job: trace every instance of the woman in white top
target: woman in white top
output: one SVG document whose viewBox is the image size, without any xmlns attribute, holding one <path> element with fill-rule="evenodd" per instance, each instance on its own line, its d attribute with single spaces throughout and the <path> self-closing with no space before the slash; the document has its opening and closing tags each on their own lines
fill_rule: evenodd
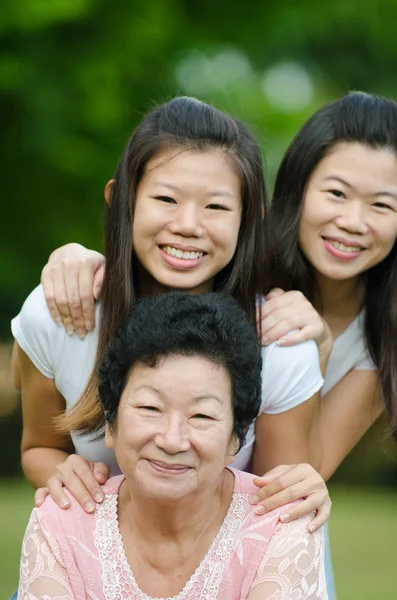
<svg viewBox="0 0 397 600">
<path fill-rule="evenodd" d="M 257 144 L 245 126 L 205 104 L 189 98 L 177 98 L 149 114 L 137 128 L 126 147 L 113 180 L 106 187 L 105 251 L 107 267 L 97 315 L 101 328 L 91 330 L 84 340 L 69 335 L 52 321 L 41 286 L 32 292 L 12 326 L 18 349 L 21 376 L 23 411 L 22 463 L 25 474 L 35 488 L 48 486 L 61 505 L 67 506 L 68 500 L 62 489 L 64 483 L 90 512 L 95 509 L 92 501 L 104 498 L 96 481 L 103 482 L 109 474 L 106 464 L 114 474 L 118 471 L 113 455 L 106 450 L 103 440 L 93 439 L 103 429 L 103 415 L 97 399 L 95 378 L 91 376 L 98 357 L 128 313 L 137 296 L 160 293 L 171 288 L 179 288 L 194 293 L 216 290 L 229 293 L 237 299 L 252 321 L 256 321 L 256 299 L 263 291 L 261 283 L 266 266 L 262 219 L 266 204 L 261 158 Z M 234 465 L 261 473 L 278 464 L 316 461 L 317 449 L 312 435 L 322 381 L 316 346 L 312 341 L 298 347 L 285 349 L 274 344 L 263 350 L 263 388 L 260 420 L 269 433 L 260 451 L 253 454 L 254 431 L 252 426 Z M 312 527 L 322 524 L 330 513 L 327 493 L 321 478 L 312 476 L 313 482 L 297 491 L 297 497 L 310 496 L 289 514 L 291 519 L 320 508 Z M 53 419 L 63 414 L 65 408 L 74 408 L 60 419 L 63 435 L 54 426 Z M 305 477 L 310 467 L 296 467 L 299 478 Z M 95 477 L 90 473 L 93 462 L 105 463 L 95 467 Z"/>
</svg>

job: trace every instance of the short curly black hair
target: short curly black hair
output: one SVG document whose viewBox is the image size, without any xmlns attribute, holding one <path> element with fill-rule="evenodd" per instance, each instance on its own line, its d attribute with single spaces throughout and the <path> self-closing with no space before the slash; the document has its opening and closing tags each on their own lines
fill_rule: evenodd
<svg viewBox="0 0 397 600">
<path fill-rule="evenodd" d="M 262 361 L 256 331 L 237 302 L 229 296 L 219 293 L 192 295 L 179 291 L 168 293 L 139 300 L 100 361 L 98 368 L 99 397 L 110 427 L 114 426 L 121 396 L 127 383 L 128 375 L 133 365 L 139 363 L 155 367 L 159 359 L 172 355 L 204 357 L 227 370 L 232 382 L 232 403 L 234 419 L 233 430 L 239 441 L 239 448 L 243 445 L 247 429 L 258 414 L 261 400 L 261 373 Z"/>
</svg>

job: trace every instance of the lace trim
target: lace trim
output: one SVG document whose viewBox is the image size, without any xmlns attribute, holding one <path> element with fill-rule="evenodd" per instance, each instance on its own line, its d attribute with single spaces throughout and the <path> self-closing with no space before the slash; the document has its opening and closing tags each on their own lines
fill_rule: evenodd
<svg viewBox="0 0 397 600">
<path fill-rule="evenodd" d="M 133 598 L 137 600 L 211 600 L 216 597 L 222 580 L 226 561 L 234 547 L 242 523 L 249 507 L 249 494 L 241 494 L 235 493 L 225 518 L 207 553 L 180 593 L 172 597 L 162 598 L 151 598 L 139 588 L 126 557 L 118 523 L 117 510 L 118 494 L 107 494 L 104 501 L 97 508 L 94 538 L 102 569 L 102 580 L 104 596 L 108 600 L 119 600 L 123 598 Z"/>
</svg>

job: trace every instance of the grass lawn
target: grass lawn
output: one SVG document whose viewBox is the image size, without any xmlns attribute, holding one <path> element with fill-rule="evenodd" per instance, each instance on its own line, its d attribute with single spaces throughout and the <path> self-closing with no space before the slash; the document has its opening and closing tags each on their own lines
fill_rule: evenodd
<svg viewBox="0 0 397 600">
<path fill-rule="evenodd" d="M 333 507 L 330 528 L 338 596 L 338 600 L 397 600 L 397 569 L 395 557 L 397 549 L 397 492 L 382 492 L 363 489 L 332 487 L 331 492 Z M 30 487 L 22 481 L 0 481 L 0 512 L 2 519 L 0 550 L 0 600 L 7 599 L 17 584 L 18 574 L 20 546 L 23 534 L 32 505 L 33 493 Z"/>
</svg>

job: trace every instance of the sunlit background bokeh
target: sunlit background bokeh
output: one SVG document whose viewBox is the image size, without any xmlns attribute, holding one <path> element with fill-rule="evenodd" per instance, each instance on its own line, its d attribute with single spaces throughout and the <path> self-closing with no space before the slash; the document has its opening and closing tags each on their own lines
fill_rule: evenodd
<svg viewBox="0 0 397 600">
<path fill-rule="evenodd" d="M 23 482 L 19 466 L 20 398 L 8 384 L 8 359 L 11 346 L 9 320 L 18 312 L 24 298 L 39 281 L 40 272 L 52 249 L 71 240 L 101 250 L 102 188 L 112 174 L 127 137 L 145 112 L 175 95 L 194 95 L 248 122 L 262 145 L 269 192 L 283 151 L 306 118 L 321 105 L 355 88 L 397 98 L 397 46 L 396 42 L 397 0 L 336 0 L 322 3 L 312 0 L 274 2 L 206 0 L 5 0 L 0 4 L 0 65 L 2 150 L 0 264 L 0 504 L 2 519 L 0 538 L 0 590 L 5 598 L 17 584 L 19 547 L 32 502 L 32 490 Z M 397 581 L 394 558 L 397 546 L 397 454 L 381 423 L 373 429 L 335 475 L 329 487 L 334 501 L 331 534 L 339 600 L 391 600 L 397 598 Z"/>
</svg>

